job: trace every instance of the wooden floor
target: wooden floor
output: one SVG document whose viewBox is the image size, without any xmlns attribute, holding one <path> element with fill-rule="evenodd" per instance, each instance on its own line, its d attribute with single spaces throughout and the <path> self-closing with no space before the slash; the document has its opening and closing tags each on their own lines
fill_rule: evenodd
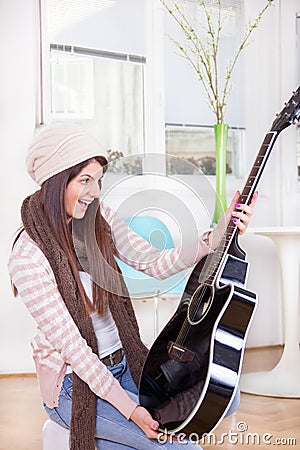
<svg viewBox="0 0 300 450">
<path fill-rule="evenodd" d="M 229 450 L 246 449 L 268 450 L 283 447 L 287 449 L 300 449 L 300 399 L 288 399 L 251 395 L 242 393 L 241 398 L 241 404 L 237 412 L 231 416 L 224 419 L 215 431 L 215 444 L 207 445 L 203 444 L 204 450 L 216 449 L 216 448 Z M 278 348 L 250 349 L 246 350 L 243 369 L 243 373 L 270 370 L 276 365 L 280 358 L 282 353 L 282 348 Z"/>
<path fill-rule="evenodd" d="M 205 450 L 216 449 L 237 450 L 250 448 L 260 450 L 268 450 L 283 446 L 288 449 L 300 449 L 300 400 L 266 397 L 242 394 L 240 409 L 232 416 L 224 419 L 213 435 L 210 442 L 205 441 L 202 445 Z M 36 378 L 32 376 L 9 376 L 0 378 L 0 450 L 42 450 L 41 437 L 42 424 L 47 419 L 42 407 L 37 387 Z M 243 372 L 271 369 L 279 359 L 282 351 L 280 348 L 267 348 L 258 350 L 246 350 Z"/>
</svg>

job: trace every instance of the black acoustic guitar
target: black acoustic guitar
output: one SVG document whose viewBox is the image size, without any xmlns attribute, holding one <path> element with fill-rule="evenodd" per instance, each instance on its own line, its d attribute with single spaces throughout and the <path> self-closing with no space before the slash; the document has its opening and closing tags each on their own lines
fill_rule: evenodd
<svg viewBox="0 0 300 450">
<path fill-rule="evenodd" d="M 160 425 L 160 430 L 169 433 L 183 432 L 189 437 L 193 432 L 200 438 L 203 434 L 211 432 L 223 418 L 227 411 L 238 387 L 247 333 L 257 304 L 257 295 L 245 288 L 248 266 L 245 253 L 238 244 L 238 229 L 234 224 L 230 223 L 218 248 L 199 262 L 192 271 L 176 312 L 153 343 L 143 368 L 139 386 L 139 396 L 140 404 L 149 410 Z M 238 201 L 241 204 L 250 204 L 253 195 L 275 142 L 280 132 L 293 123 L 300 121 L 300 86 L 274 121 L 261 146 L 249 176 Z"/>
</svg>

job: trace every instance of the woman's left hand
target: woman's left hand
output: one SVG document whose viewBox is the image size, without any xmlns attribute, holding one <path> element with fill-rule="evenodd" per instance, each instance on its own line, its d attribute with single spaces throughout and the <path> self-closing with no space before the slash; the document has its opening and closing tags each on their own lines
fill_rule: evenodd
<svg viewBox="0 0 300 450">
<path fill-rule="evenodd" d="M 253 213 L 253 208 L 257 200 L 258 196 L 258 192 L 255 192 L 249 205 L 241 204 L 237 204 L 241 193 L 237 191 L 232 200 L 228 208 L 224 214 L 220 218 L 217 225 L 214 229 L 210 234 L 209 239 L 209 244 L 212 249 L 216 249 L 220 243 L 223 236 L 230 221 L 232 220 L 239 230 L 239 234 L 244 234 L 246 231 L 249 224 L 250 219 Z"/>
<path fill-rule="evenodd" d="M 255 192 L 252 197 L 251 201 L 249 205 L 241 204 L 237 203 L 241 192 L 237 192 L 234 197 L 232 201 L 225 214 L 227 217 L 227 222 L 229 223 L 230 218 L 235 224 L 239 230 L 239 234 L 244 234 L 246 231 L 249 224 L 250 219 L 253 213 L 253 208 L 257 200 L 258 196 L 258 192 Z"/>
</svg>

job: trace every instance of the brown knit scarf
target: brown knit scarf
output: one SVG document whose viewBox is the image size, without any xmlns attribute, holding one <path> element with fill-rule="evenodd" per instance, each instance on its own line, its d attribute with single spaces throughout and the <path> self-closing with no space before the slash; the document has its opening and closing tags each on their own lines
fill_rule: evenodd
<svg viewBox="0 0 300 450">
<path fill-rule="evenodd" d="M 86 314 L 83 301 L 80 296 L 76 281 L 73 275 L 69 261 L 59 244 L 53 236 L 41 203 L 40 191 L 38 191 L 25 199 L 21 209 L 21 214 L 24 227 L 29 236 L 35 241 L 46 257 L 54 273 L 58 289 L 68 309 L 82 336 L 95 353 L 98 354 L 97 341 L 91 320 Z M 95 450 L 95 436 L 96 406 L 97 397 L 90 389 L 88 385 L 84 382 L 73 372 L 72 416 L 71 423 L 71 450 Z M 109 300 L 109 306 L 117 327 L 133 378 L 137 384 L 147 353 L 147 349 L 141 341 L 134 311 L 129 297 L 119 297 L 119 301 Z M 111 232 L 108 238 L 112 241 Z"/>
</svg>

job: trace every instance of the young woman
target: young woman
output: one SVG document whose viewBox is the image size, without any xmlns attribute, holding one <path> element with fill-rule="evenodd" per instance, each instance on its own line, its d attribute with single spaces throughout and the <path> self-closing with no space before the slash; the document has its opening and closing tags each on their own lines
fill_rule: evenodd
<svg viewBox="0 0 300 450">
<path fill-rule="evenodd" d="M 219 243 L 227 223 L 232 219 L 243 234 L 246 230 L 257 195 L 250 206 L 236 205 L 239 194 L 237 193 L 221 222 L 205 240 L 201 239 L 188 248 L 176 248 L 160 252 L 136 234 L 106 206 L 99 204 L 102 177 L 106 169 L 107 160 L 99 145 L 89 134 L 73 125 L 55 124 L 41 128 L 30 146 L 27 161 L 28 172 L 40 186 L 39 190 L 24 200 L 21 210 L 23 227 L 14 244 L 9 262 L 9 270 L 15 293 L 19 293 L 37 324 L 38 332 L 32 342 L 33 356 L 44 406 L 51 419 L 71 430 L 71 449 L 81 450 L 104 449 L 154 449 L 162 446 L 173 449 L 182 448 L 181 442 L 159 444 L 158 424 L 146 409 L 138 405 L 137 384 L 147 351 L 139 336 L 138 326 L 125 284 L 115 260 L 115 255 L 136 269 L 158 278 L 165 278 L 194 264 Z M 194 448 L 195 443 L 185 442 L 185 448 Z"/>
</svg>

